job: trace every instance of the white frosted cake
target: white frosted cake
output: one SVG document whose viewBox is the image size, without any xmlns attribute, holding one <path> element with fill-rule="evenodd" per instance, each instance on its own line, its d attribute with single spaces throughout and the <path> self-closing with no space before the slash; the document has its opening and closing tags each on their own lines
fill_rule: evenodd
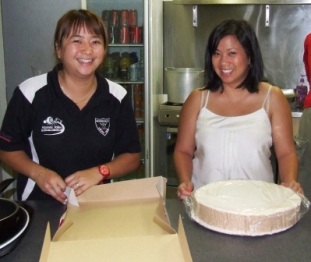
<svg viewBox="0 0 311 262">
<path fill-rule="evenodd" d="M 192 212 L 191 216 L 196 222 L 209 229 L 228 234 L 237 235 L 259 236 L 261 235 L 272 234 L 283 231 L 293 226 L 299 220 L 299 212 L 301 200 L 300 196 L 295 193 L 290 189 L 276 184 L 259 181 L 245 180 L 231 180 L 229 181 L 221 181 L 208 184 L 200 188 L 194 192 Z"/>
</svg>

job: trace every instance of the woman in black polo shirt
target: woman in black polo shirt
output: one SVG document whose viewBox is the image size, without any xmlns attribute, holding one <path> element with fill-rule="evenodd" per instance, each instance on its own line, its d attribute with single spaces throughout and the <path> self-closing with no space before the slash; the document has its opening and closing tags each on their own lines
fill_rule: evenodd
<svg viewBox="0 0 311 262">
<path fill-rule="evenodd" d="M 96 70 L 102 63 L 107 51 L 108 44 L 106 27 L 101 19 L 92 12 L 85 10 L 70 10 L 57 23 L 54 40 L 54 44 L 58 62 L 54 69 L 46 74 L 40 75 L 26 80 L 17 87 L 9 104 L 3 122 L 0 135 L 0 159 L 19 173 L 17 184 L 18 198 L 22 200 L 31 199 L 46 199 L 52 197 L 61 202 L 66 201 L 65 190 L 66 186 L 73 188 L 77 196 L 92 186 L 113 178 L 124 175 L 136 169 L 139 165 L 141 149 L 135 120 L 129 95 L 123 87 L 99 75 Z"/>
</svg>

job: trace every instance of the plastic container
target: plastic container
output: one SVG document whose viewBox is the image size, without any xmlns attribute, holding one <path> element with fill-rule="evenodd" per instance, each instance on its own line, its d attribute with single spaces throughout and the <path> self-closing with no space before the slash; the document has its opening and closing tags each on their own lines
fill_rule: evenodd
<svg viewBox="0 0 311 262">
<path fill-rule="evenodd" d="M 308 91 L 308 87 L 305 85 L 304 80 L 304 75 L 301 75 L 300 82 L 299 84 L 296 88 L 296 109 L 301 110 L 303 109 L 304 100 L 306 96 Z"/>
</svg>

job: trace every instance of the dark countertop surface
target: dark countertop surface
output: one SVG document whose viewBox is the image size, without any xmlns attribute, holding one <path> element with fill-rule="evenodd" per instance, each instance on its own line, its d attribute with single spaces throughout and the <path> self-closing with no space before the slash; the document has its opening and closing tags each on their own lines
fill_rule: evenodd
<svg viewBox="0 0 311 262">
<path fill-rule="evenodd" d="M 304 262 L 311 261 L 311 251 L 310 247 L 311 239 L 311 211 L 305 214 L 299 222 L 290 229 L 284 232 L 269 236 L 257 237 L 248 237 L 232 236 L 214 232 L 205 228 L 190 220 L 184 209 L 183 202 L 176 199 L 167 199 L 166 204 L 172 226 L 177 230 L 178 218 L 181 215 L 192 257 L 194 262 L 205 261 L 253 261 L 251 262 L 260 261 L 287 261 L 291 262 L 295 261 Z M 50 222 L 52 234 L 54 234 L 58 225 L 58 220 L 65 210 L 62 205 L 55 202 L 42 202 L 29 202 L 28 205 L 34 209 L 33 219 L 29 228 L 19 245 L 9 254 L 0 259 L 3 262 L 28 262 L 39 261 L 45 232 L 48 220 Z"/>
<path fill-rule="evenodd" d="M 194 262 L 213 261 L 221 262 L 224 261 L 253 261 L 264 262 L 287 261 L 291 262 L 295 261 L 304 262 L 311 261 L 311 211 L 309 210 L 301 219 L 298 223 L 288 230 L 271 236 L 253 237 L 232 236 L 214 232 L 205 228 L 190 220 L 186 212 L 182 201 L 175 199 L 167 199 L 166 206 L 172 226 L 177 230 L 178 218 L 181 215 L 192 257 Z M 65 207 L 61 204 L 57 202 L 41 201 L 31 201 L 26 203 L 30 212 L 32 219 L 30 226 L 18 246 L 9 254 L 1 258 L 1 262 L 18 262 L 39 261 L 44 236 L 48 220 L 50 223 L 52 235 L 56 232 L 61 215 L 65 212 Z M 311 161 L 308 160 L 300 170 L 300 180 L 304 188 L 306 197 L 311 200 Z"/>
</svg>

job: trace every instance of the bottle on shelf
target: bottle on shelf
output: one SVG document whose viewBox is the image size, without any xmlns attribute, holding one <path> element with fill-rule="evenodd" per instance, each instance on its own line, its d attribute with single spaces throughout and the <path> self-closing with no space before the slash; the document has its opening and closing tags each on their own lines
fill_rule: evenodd
<svg viewBox="0 0 311 262">
<path fill-rule="evenodd" d="M 111 54 L 112 59 L 113 57 L 114 62 L 113 75 L 113 79 L 117 79 L 121 78 L 119 76 L 119 68 L 121 57 L 120 52 L 114 52 L 112 53 Z"/>
<path fill-rule="evenodd" d="M 130 60 L 129 53 L 127 52 L 123 52 L 122 55 L 120 62 L 120 76 L 121 80 L 127 81 L 129 78 L 129 72 Z"/>
<path fill-rule="evenodd" d="M 302 110 L 303 108 L 303 106 L 304 100 L 306 96 L 308 91 L 308 87 L 305 85 L 304 80 L 304 75 L 301 75 L 300 82 L 298 86 L 297 84 L 296 91 L 296 109 L 298 110 Z"/>
<path fill-rule="evenodd" d="M 112 56 L 110 55 L 108 55 L 105 61 L 104 66 L 104 71 L 105 77 L 110 78 L 108 79 L 112 79 L 114 78 L 114 74 L 115 62 Z"/>
<path fill-rule="evenodd" d="M 138 81 L 144 81 L 144 51 L 142 48 L 140 51 L 140 58 L 138 64 L 139 62 L 138 69 Z"/>
<path fill-rule="evenodd" d="M 135 117 L 138 118 L 142 118 L 143 116 L 143 111 L 144 113 L 143 106 L 143 85 L 141 84 L 134 84 L 133 87 L 134 106 Z"/>
<path fill-rule="evenodd" d="M 131 82 L 136 82 L 138 81 L 139 63 L 134 63 L 130 65 L 129 70 L 129 78 Z"/>
</svg>

